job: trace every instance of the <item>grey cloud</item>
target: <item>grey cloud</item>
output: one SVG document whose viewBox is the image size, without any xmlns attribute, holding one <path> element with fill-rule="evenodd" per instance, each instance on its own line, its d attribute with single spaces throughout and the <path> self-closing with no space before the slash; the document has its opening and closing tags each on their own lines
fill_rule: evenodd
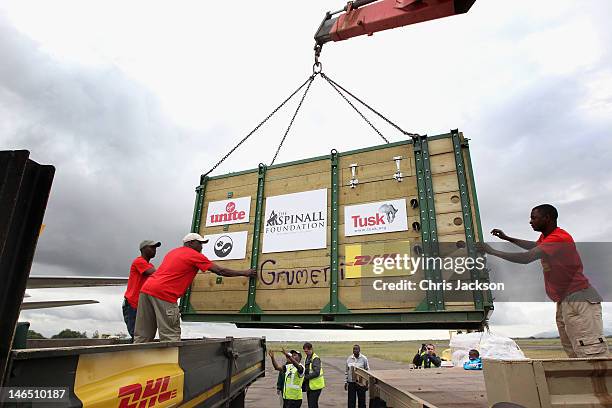
<svg viewBox="0 0 612 408">
<path fill-rule="evenodd" d="M 40 240 L 35 260 L 34 273 L 45 273 L 46 266 L 64 266 L 67 273 L 85 275 L 125 275 L 131 258 L 137 254 L 137 243 L 146 237 L 162 240 L 164 244 L 157 262 L 169 248 L 178 244 L 181 236 L 189 230 L 194 195 L 193 190 L 203 169 L 200 163 L 210 163 L 210 151 L 218 149 L 222 141 L 211 134 L 196 134 L 177 126 L 164 116 L 155 97 L 147 90 L 112 66 L 94 68 L 65 63 L 45 54 L 36 43 L 17 31 L 0 15 L 0 55 L 4 56 L 0 69 L 0 111 L 19 119 L 2 134 L 4 149 L 28 148 L 36 161 L 55 165 L 57 170 L 45 220 L 47 227 Z M 225 129 L 215 126 L 214 135 L 222 135 Z"/>
</svg>

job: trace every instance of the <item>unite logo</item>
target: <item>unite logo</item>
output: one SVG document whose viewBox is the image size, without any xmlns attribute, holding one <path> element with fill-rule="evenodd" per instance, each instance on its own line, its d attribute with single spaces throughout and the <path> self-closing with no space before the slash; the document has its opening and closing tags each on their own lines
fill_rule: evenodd
<svg viewBox="0 0 612 408">
<path fill-rule="evenodd" d="M 236 211 L 236 205 L 232 200 L 226 205 L 224 213 L 210 214 L 210 222 L 214 224 L 235 221 L 240 221 L 245 219 L 246 215 L 246 211 Z"/>
<path fill-rule="evenodd" d="M 136 383 L 126 386 L 120 388 L 118 393 L 119 403 L 118 408 L 144 408 L 153 407 L 158 403 L 162 403 L 177 397 L 177 389 L 168 390 L 170 380 L 170 376 L 147 380 L 144 389 L 141 383 Z"/>
</svg>

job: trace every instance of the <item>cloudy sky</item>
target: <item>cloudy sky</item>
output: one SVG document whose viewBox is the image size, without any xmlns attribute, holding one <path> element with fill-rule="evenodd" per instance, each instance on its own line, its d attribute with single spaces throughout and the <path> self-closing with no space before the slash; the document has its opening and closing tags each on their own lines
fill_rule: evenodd
<svg viewBox="0 0 612 408">
<path fill-rule="evenodd" d="M 41 2 L 1 0 L 0 5 L 0 149 L 29 149 L 33 159 L 58 168 L 45 218 L 46 229 L 39 241 L 32 274 L 126 276 L 140 240 L 147 237 L 164 241 L 155 263 L 189 231 L 195 187 L 201 175 L 311 73 L 313 34 L 325 12 L 342 8 L 344 1 L 272 2 L 97 2 L 67 1 Z M 612 3 L 607 0 L 555 0 L 527 1 L 477 0 L 469 14 L 325 45 L 322 56 L 324 71 L 411 131 L 435 135 L 457 127 L 470 138 L 484 228 L 502 227 L 508 234 L 536 239 L 527 222 L 531 206 L 548 201 L 560 208 L 560 224 L 580 241 L 612 241 L 610 158 L 612 151 L 612 29 L 609 24 Z M 378 144 L 378 138 L 322 80 L 316 80 L 280 156 L 280 162 Z M 120 314 L 121 290 L 116 288 L 30 291 L 33 299 L 90 298 L 101 300 L 101 304 L 21 313 L 34 329 L 48 335 L 65 328 L 114 332 L 125 330 Z M 527 335 L 554 330 L 554 304 L 498 304 L 493 315 L 492 330 L 504 335 Z M 215 172 L 219 174 L 255 167 L 260 162 L 269 163 L 290 115 L 288 110 L 249 141 Z M 330 338 L 326 332 L 240 331 L 229 325 L 184 324 L 187 335 L 266 335 L 272 339 Z M 443 332 L 377 332 L 380 339 L 444 336 Z M 333 339 L 372 338 L 370 333 L 334 332 Z M 381 125 L 391 141 L 402 137 Z M 611 320 L 612 308 L 606 303 L 604 319 Z"/>
</svg>

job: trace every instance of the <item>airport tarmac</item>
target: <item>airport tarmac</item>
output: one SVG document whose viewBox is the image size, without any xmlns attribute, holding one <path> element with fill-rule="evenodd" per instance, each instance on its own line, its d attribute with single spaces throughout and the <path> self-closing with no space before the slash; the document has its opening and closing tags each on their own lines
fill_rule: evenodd
<svg viewBox="0 0 612 408">
<path fill-rule="evenodd" d="M 322 357 L 322 362 L 326 384 L 326 388 L 323 391 L 319 400 L 319 407 L 324 408 L 339 408 L 347 405 L 347 393 L 344 389 L 346 358 L 332 357 Z M 273 408 L 280 407 L 280 402 L 276 390 L 277 372 L 273 369 L 269 356 L 266 361 L 266 376 L 257 380 L 248 390 L 246 396 L 246 407 L 251 408 Z M 375 358 L 369 359 L 370 368 L 378 370 L 387 369 L 409 368 L 409 364 Z M 304 393 L 302 407 L 307 407 L 306 394 Z M 276 357 L 279 363 L 282 358 L 279 352 Z"/>
</svg>

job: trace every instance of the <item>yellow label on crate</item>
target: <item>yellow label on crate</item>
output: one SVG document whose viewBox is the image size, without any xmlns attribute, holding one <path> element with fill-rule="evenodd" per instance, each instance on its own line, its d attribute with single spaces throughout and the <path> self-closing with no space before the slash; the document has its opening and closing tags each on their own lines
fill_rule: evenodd
<svg viewBox="0 0 612 408">
<path fill-rule="evenodd" d="M 116 408 L 149 407 L 164 408 L 178 405 L 183 400 L 183 390 L 184 374 L 178 363 L 178 348 L 148 349 L 105 353 L 87 354 L 79 356 L 74 389 L 76 395 L 81 401 L 84 408 L 100 408 L 112 407 Z"/>
<path fill-rule="evenodd" d="M 365 243 L 345 245 L 345 278 L 387 277 L 385 276 L 405 276 L 414 273 L 408 268 L 396 268 L 398 256 L 401 261 L 401 266 L 403 266 L 405 258 L 410 258 L 411 250 L 409 241 L 389 241 L 385 242 Z M 385 267 L 391 265 L 391 260 L 393 260 L 394 267 L 391 268 Z"/>
</svg>

